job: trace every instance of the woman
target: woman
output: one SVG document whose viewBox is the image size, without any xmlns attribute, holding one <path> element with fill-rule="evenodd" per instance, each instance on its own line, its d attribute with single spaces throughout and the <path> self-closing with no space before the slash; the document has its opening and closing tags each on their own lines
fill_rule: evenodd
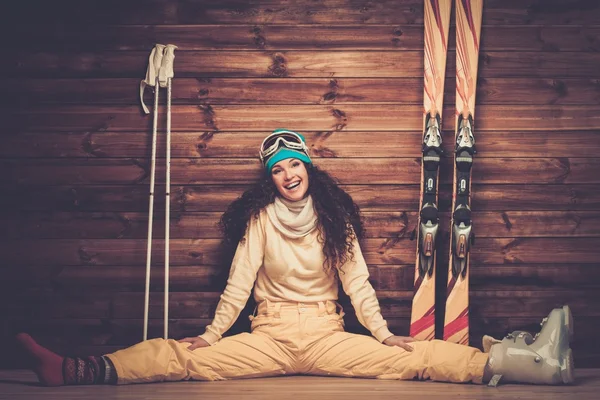
<svg viewBox="0 0 600 400">
<path fill-rule="evenodd" d="M 489 353 L 470 347 L 437 340 L 419 341 L 391 333 L 382 315 L 358 241 L 363 232 L 359 208 L 328 174 L 313 165 L 303 136 L 293 131 L 278 129 L 265 139 L 260 147 L 260 158 L 265 168 L 265 177 L 231 204 L 221 219 L 226 242 L 237 246 L 226 287 L 217 306 L 214 319 L 202 335 L 178 340 L 152 339 L 101 357 L 75 358 L 59 356 L 40 346 L 27 334 L 18 334 L 18 339 L 33 358 L 33 368 L 44 385 L 107 383 L 130 383 L 187 380 L 216 380 L 298 374 L 394 379 L 428 379 L 451 382 L 487 382 L 495 375 L 504 375 L 504 380 L 534 383 L 571 383 L 573 369 L 569 344 L 572 322 L 568 307 L 553 310 L 536 340 L 521 331 L 493 344 Z M 338 280 L 351 301 L 359 321 L 371 332 L 372 337 L 344 332 L 342 309 L 338 314 Z M 251 318 L 251 332 L 223 338 L 243 308 L 253 288 L 257 307 Z"/>
</svg>

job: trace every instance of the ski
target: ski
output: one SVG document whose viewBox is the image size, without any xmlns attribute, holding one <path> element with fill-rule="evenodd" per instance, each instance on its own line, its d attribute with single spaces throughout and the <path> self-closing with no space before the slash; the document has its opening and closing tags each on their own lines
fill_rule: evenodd
<svg viewBox="0 0 600 400">
<path fill-rule="evenodd" d="M 436 239 L 439 224 L 438 213 L 438 192 L 439 166 L 442 150 L 441 124 L 449 26 L 452 0 L 425 0 L 424 12 L 424 107 L 422 141 L 421 182 L 419 210 L 419 219 L 417 225 L 417 250 L 415 266 L 414 293 L 411 316 L 410 335 L 418 340 L 433 340 L 435 335 L 435 289 Z"/>
<path fill-rule="evenodd" d="M 452 342 L 469 345 L 469 267 L 470 251 L 474 238 L 472 226 L 470 202 L 471 180 L 471 172 L 475 151 L 475 135 L 474 131 L 476 87 L 483 0 L 456 0 L 456 112 L 453 191 L 450 233 L 450 246 L 448 270 L 447 292 L 443 339 Z"/>
</svg>

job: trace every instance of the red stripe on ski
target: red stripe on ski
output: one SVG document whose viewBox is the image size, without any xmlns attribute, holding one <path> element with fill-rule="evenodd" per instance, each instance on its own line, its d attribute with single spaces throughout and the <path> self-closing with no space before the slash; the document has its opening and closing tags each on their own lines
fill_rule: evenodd
<svg viewBox="0 0 600 400">
<path fill-rule="evenodd" d="M 431 103 L 431 108 L 424 111 L 434 117 L 437 112 L 441 114 L 442 110 L 438 110 L 436 104 L 436 98 L 444 91 L 439 89 L 443 88 L 445 74 L 445 70 L 439 71 L 436 65 L 435 55 L 436 43 L 434 31 L 437 29 L 442 40 L 442 52 L 447 53 L 447 41 L 446 34 L 442 20 L 442 16 L 440 7 L 439 0 L 430 0 L 433 14 L 433 18 L 425 18 L 425 47 L 424 59 L 425 71 L 431 71 L 431 82 L 428 84 L 427 74 L 425 74 L 425 81 L 424 90 Z"/>
<path fill-rule="evenodd" d="M 423 317 L 411 324 L 410 329 L 410 336 L 414 336 L 418 334 L 428 328 L 434 326 L 435 322 L 435 304 L 425 313 Z"/>
<path fill-rule="evenodd" d="M 459 344 L 468 345 L 468 338 L 469 334 L 467 329 L 465 332 L 465 333 L 460 339 L 457 343 Z"/>
<path fill-rule="evenodd" d="M 475 49 L 479 50 L 479 45 L 473 17 L 472 9 L 470 0 L 462 0 L 463 8 L 465 10 L 465 14 L 468 22 L 469 28 L 473 37 L 473 41 L 474 43 Z"/>
<path fill-rule="evenodd" d="M 450 295 L 457 281 L 458 280 L 454 277 L 453 276 L 448 284 L 447 289 L 447 297 Z"/>
<path fill-rule="evenodd" d="M 424 61 L 425 65 L 425 70 L 430 70 L 433 78 L 433 82 L 437 82 L 438 72 L 435 66 L 435 62 L 434 58 L 429 49 L 434 48 L 433 39 L 426 34 L 424 39 L 428 42 L 425 45 Z M 436 89 L 432 83 L 430 88 L 427 82 L 427 75 L 425 75 L 425 79 L 426 83 L 424 86 L 424 91 L 429 99 L 432 105 L 433 110 L 424 110 L 432 115 L 432 111 L 437 111 L 435 105 L 435 93 L 432 93 L 431 89 Z"/>
<path fill-rule="evenodd" d="M 444 331 L 444 340 L 447 340 L 455 334 L 468 327 L 469 320 L 468 317 L 468 307 L 462 312 L 451 322 L 445 326 Z"/>
<path fill-rule="evenodd" d="M 420 275 L 415 282 L 414 287 L 414 293 L 417 293 L 423 281 L 423 279 Z"/>
<path fill-rule="evenodd" d="M 441 13 L 439 4 L 439 0 L 431 0 L 431 4 L 433 12 L 435 16 L 436 25 L 437 25 L 442 41 L 444 51 L 448 50 L 447 49 L 447 41 L 445 37 L 443 24 L 441 20 Z"/>
</svg>

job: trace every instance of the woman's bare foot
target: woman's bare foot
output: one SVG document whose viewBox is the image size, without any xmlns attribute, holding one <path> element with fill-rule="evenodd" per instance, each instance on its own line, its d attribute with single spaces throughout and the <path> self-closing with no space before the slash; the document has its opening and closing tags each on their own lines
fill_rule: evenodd
<svg viewBox="0 0 600 400">
<path fill-rule="evenodd" d="M 25 351 L 29 360 L 29 366 L 36 374 L 40 382 L 46 386 L 59 386 L 64 385 L 64 379 L 62 369 L 64 358 L 40 345 L 27 333 L 20 333 L 15 337 Z"/>
</svg>

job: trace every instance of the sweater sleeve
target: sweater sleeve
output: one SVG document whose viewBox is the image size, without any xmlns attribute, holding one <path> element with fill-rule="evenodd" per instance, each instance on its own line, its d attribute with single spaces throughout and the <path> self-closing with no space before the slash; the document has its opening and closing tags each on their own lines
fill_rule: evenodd
<svg viewBox="0 0 600 400">
<path fill-rule="evenodd" d="M 374 290 L 368 279 L 369 277 L 368 269 L 357 239 L 355 238 L 353 242 L 354 246 L 354 260 L 350 260 L 343 265 L 339 274 L 343 289 L 349 297 L 354 308 L 359 322 L 369 330 L 376 339 L 382 342 L 393 335 L 389 330 L 386 322 L 381 313 L 379 303 Z"/>
<path fill-rule="evenodd" d="M 233 324 L 248 300 L 259 270 L 263 263 L 265 239 L 262 213 L 259 218 L 251 217 L 245 235 L 238 245 L 232 263 L 226 287 L 220 297 L 212 323 L 206 327 L 205 333 L 198 335 L 212 345 L 219 341 L 223 335 Z"/>
</svg>

